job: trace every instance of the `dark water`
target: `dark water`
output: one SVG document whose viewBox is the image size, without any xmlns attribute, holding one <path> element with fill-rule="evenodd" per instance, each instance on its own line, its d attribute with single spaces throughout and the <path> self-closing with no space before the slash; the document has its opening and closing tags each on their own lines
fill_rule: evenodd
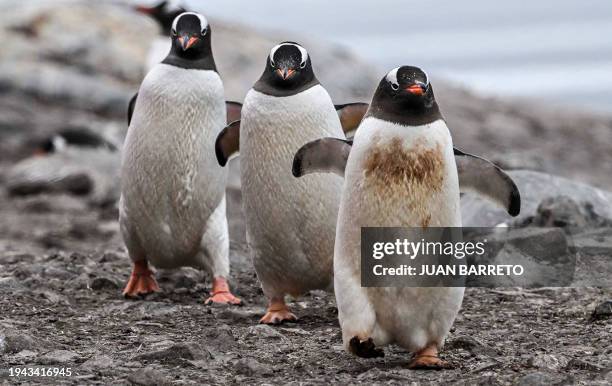
<svg viewBox="0 0 612 386">
<path fill-rule="evenodd" d="M 189 4 L 209 15 L 219 17 L 269 30 L 287 30 L 298 36 L 330 40 L 348 46 L 365 58 L 380 66 L 382 72 L 402 64 L 416 64 L 426 69 L 429 73 L 447 78 L 487 94 L 496 95 L 525 96 L 595 110 L 612 112 L 612 0 L 540 0 L 505 2 L 496 2 L 483 0 L 443 1 L 381 0 L 377 1 L 317 0 L 285 2 L 277 0 L 187 0 Z"/>
</svg>

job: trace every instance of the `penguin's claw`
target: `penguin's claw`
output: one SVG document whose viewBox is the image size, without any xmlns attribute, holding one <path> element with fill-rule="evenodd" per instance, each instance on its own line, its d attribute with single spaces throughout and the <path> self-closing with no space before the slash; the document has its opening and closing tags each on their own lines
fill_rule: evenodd
<svg viewBox="0 0 612 386">
<path fill-rule="evenodd" d="M 435 370 L 450 369 L 454 367 L 451 364 L 443 360 L 438 357 L 438 350 L 437 345 L 431 344 L 426 347 L 415 354 L 412 360 L 408 366 L 409 369 L 424 369 Z"/>
<path fill-rule="evenodd" d="M 266 313 L 260 320 L 259 324 L 268 324 L 277 325 L 281 324 L 285 322 L 295 322 L 299 319 L 287 308 L 277 310 L 273 310 L 269 309 Z"/>
<path fill-rule="evenodd" d="M 215 303 L 216 304 L 225 304 L 238 305 L 242 305 L 242 300 L 233 295 L 231 292 L 217 292 L 207 299 L 206 298 L 205 304 L 208 305 Z"/>
<path fill-rule="evenodd" d="M 205 304 L 208 305 L 215 303 L 216 304 L 221 304 L 242 305 L 242 301 L 231 293 L 228 282 L 225 278 L 221 277 L 217 277 L 213 279 L 213 285 L 211 293 L 212 296 L 205 300 Z"/>
<path fill-rule="evenodd" d="M 454 367 L 448 362 L 443 360 L 436 356 L 418 356 L 413 359 L 408 366 L 409 369 L 418 370 L 416 369 L 434 370 L 451 369 Z"/>
<path fill-rule="evenodd" d="M 134 263 L 132 272 L 128 282 L 123 292 L 123 296 L 127 298 L 137 298 L 151 293 L 161 291 L 156 281 L 153 272 L 148 268 L 148 264 L 145 260 Z"/>
<path fill-rule="evenodd" d="M 369 358 L 384 357 L 384 351 L 381 349 L 377 349 L 371 337 L 366 340 L 362 340 L 356 336 L 349 341 L 349 348 L 351 352 L 357 356 L 364 358 Z"/>
</svg>

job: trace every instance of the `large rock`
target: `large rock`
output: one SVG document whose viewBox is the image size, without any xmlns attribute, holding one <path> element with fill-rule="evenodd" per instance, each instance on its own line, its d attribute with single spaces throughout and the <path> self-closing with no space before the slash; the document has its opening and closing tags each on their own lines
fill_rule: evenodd
<svg viewBox="0 0 612 386">
<path fill-rule="evenodd" d="M 593 211 L 592 203 L 584 201 L 579 204 L 576 200 L 567 196 L 556 196 L 544 199 L 538 206 L 534 215 L 528 217 L 521 221 L 517 221 L 513 222 L 514 225 L 523 226 L 550 227 L 558 227 L 563 228 L 569 233 L 582 232 L 586 228 L 593 228 L 608 227 L 612 225 L 612 220 L 602 217 Z"/>
<path fill-rule="evenodd" d="M 587 205 L 593 216 L 606 219 L 612 219 L 612 193 L 594 187 L 586 184 L 569 180 L 565 178 L 538 172 L 521 170 L 508 172 L 519 188 L 521 195 L 521 212 L 518 218 L 514 219 L 503 210 L 485 199 L 469 194 L 464 196 L 461 201 L 463 225 L 474 227 L 488 227 L 495 226 L 501 223 L 520 222 L 537 214 L 537 210 L 542 201 L 554 196 L 567 196 L 580 205 Z"/>
<path fill-rule="evenodd" d="M 591 113 L 575 111 L 571 109 L 554 108 L 532 101 L 484 98 L 435 79 L 437 100 L 452 132 L 454 145 L 467 152 L 477 154 L 497 162 L 507 168 L 517 168 L 523 170 L 538 170 L 591 184 L 606 189 L 612 189 L 612 128 L 612 118 Z"/>
<path fill-rule="evenodd" d="M 6 91 L 19 91 L 31 96 L 88 110 L 123 118 L 129 97 L 136 91 L 145 73 L 147 51 L 159 34 L 158 27 L 151 19 L 134 11 L 129 5 L 115 2 L 72 0 L 60 4 L 41 1 L 6 4 L 0 20 L 0 39 L 5 42 L 0 57 L 0 87 Z M 287 36 L 258 33 L 242 26 L 229 24 L 224 21 L 211 20 L 213 34 L 213 50 L 220 73 L 223 77 L 228 98 L 242 100 L 246 92 L 263 71 L 269 50 L 281 41 L 287 40 Z M 292 37 L 307 47 L 313 59 L 317 75 L 338 103 L 356 100 L 368 100 L 378 79 L 382 74 L 350 52 L 339 46 Z"/>
<path fill-rule="evenodd" d="M 34 350 L 40 347 L 31 336 L 25 334 L 8 332 L 6 333 L 0 333 L 0 353 L 17 353 L 23 350 Z"/>
</svg>

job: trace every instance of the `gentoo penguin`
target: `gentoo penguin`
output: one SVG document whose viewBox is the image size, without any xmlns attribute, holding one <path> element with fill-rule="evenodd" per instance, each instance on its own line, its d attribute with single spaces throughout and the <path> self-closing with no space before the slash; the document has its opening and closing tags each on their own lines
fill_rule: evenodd
<svg viewBox="0 0 612 386">
<path fill-rule="evenodd" d="M 377 346 L 395 342 L 414 353 L 409 368 L 443 368 L 449 365 L 437 356 L 461 306 L 464 288 L 373 288 L 361 287 L 360 275 L 361 227 L 461 227 L 460 206 L 460 184 L 484 194 L 503 204 L 511 215 L 517 215 L 520 209 L 520 196 L 515 184 L 504 172 L 485 160 L 454 150 L 450 133 L 438 107 L 427 75 L 420 68 L 404 66 L 390 71 L 380 82 L 368 111 L 360 125 L 352 142 L 334 138 L 321 139 L 307 144 L 295 155 L 293 171 L 296 176 L 317 172 L 327 172 L 345 175 L 338 220 L 334 258 L 334 286 L 345 348 L 358 356 L 367 357 L 381 356 L 383 352 Z"/>
<path fill-rule="evenodd" d="M 135 8 L 137 11 L 150 17 L 157 22 L 159 29 L 159 34 L 151 44 L 147 55 L 146 64 L 147 71 L 164 59 L 170 49 L 171 43 L 169 39 L 170 30 L 174 19 L 182 13 L 189 11 L 183 7 L 182 2 L 175 0 L 164 0 L 158 2 L 154 5 L 137 5 Z"/>
<path fill-rule="evenodd" d="M 149 72 L 143 81 L 134 104 L 133 114 L 125 142 L 122 163 L 122 192 L 120 204 L 120 228 L 130 256 L 134 264 L 132 275 L 124 291 L 125 296 L 140 295 L 159 290 L 150 268 L 149 263 L 158 268 L 196 267 L 208 271 L 213 278 L 212 296 L 205 302 L 240 304 L 240 300 L 230 292 L 227 280 L 229 273 L 229 243 L 225 193 L 227 171 L 217 164 L 214 151 L 214 140 L 226 124 L 226 110 L 223 85 L 217 72 L 211 48 L 211 29 L 205 17 L 199 14 L 187 12 L 177 16 L 172 25 L 172 47 L 166 58 Z"/>
<path fill-rule="evenodd" d="M 34 141 L 27 146 L 32 148 L 32 156 L 21 160 L 10 168 L 6 176 L 6 186 L 9 194 L 19 196 L 46 193 L 67 193 L 84 197 L 92 204 L 98 206 L 104 206 L 115 203 L 120 195 L 118 187 L 120 155 L 116 144 L 110 135 L 104 135 L 85 127 L 75 126 L 58 130 L 53 134 Z"/>
<path fill-rule="evenodd" d="M 36 155 L 42 155 L 60 152 L 72 147 L 76 148 L 91 149 L 105 149 L 115 153 L 118 149 L 116 144 L 102 135 L 87 128 L 79 127 L 69 127 L 58 131 L 52 135 L 46 137 L 38 142 L 34 151 Z"/>
<path fill-rule="evenodd" d="M 297 180 L 291 174 L 291 166 L 294 154 L 304 144 L 323 135 L 341 139 L 345 138 L 339 115 L 350 123 L 356 120 L 347 118 L 360 109 L 361 104 L 340 106 L 338 113 L 326 90 L 320 85 L 313 71 L 310 56 L 305 48 L 295 42 L 283 42 L 272 48 L 262 75 L 244 99 L 241 120 L 228 126 L 218 138 L 216 150 L 219 163 L 224 166 L 230 157 L 239 150 L 241 155 L 241 180 L 248 241 L 256 271 L 269 304 L 266 314 L 261 318 L 260 323 L 275 324 L 298 319 L 285 304 L 285 295 L 297 296 L 314 289 L 326 289 L 331 287 L 334 234 L 342 180 L 333 175 L 319 175 Z"/>
</svg>

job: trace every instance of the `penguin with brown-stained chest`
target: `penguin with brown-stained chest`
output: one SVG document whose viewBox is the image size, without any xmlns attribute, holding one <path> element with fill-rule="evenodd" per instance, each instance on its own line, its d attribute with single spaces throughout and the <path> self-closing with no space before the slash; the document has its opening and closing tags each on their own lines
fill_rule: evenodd
<svg viewBox="0 0 612 386">
<path fill-rule="evenodd" d="M 333 173 L 345 176 L 337 226 L 334 259 L 334 286 L 345 348 L 356 355 L 364 357 L 382 356 L 384 352 L 376 347 L 395 342 L 415 354 L 409 368 L 443 368 L 449 366 L 438 354 L 461 306 L 464 291 L 462 287 L 400 288 L 369 288 L 361 286 L 361 227 L 461 227 L 460 204 L 460 189 L 476 191 L 503 205 L 513 217 L 520 212 L 520 195 L 514 182 L 501 170 L 489 162 L 454 149 L 450 132 L 441 114 L 427 75 L 420 68 L 405 66 L 390 71 L 380 82 L 368 111 L 360 125 L 352 142 L 334 138 L 319 139 L 303 146 L 294 157 L 293 172 L 296 177 L 318 172 Z"/>
</svg>

